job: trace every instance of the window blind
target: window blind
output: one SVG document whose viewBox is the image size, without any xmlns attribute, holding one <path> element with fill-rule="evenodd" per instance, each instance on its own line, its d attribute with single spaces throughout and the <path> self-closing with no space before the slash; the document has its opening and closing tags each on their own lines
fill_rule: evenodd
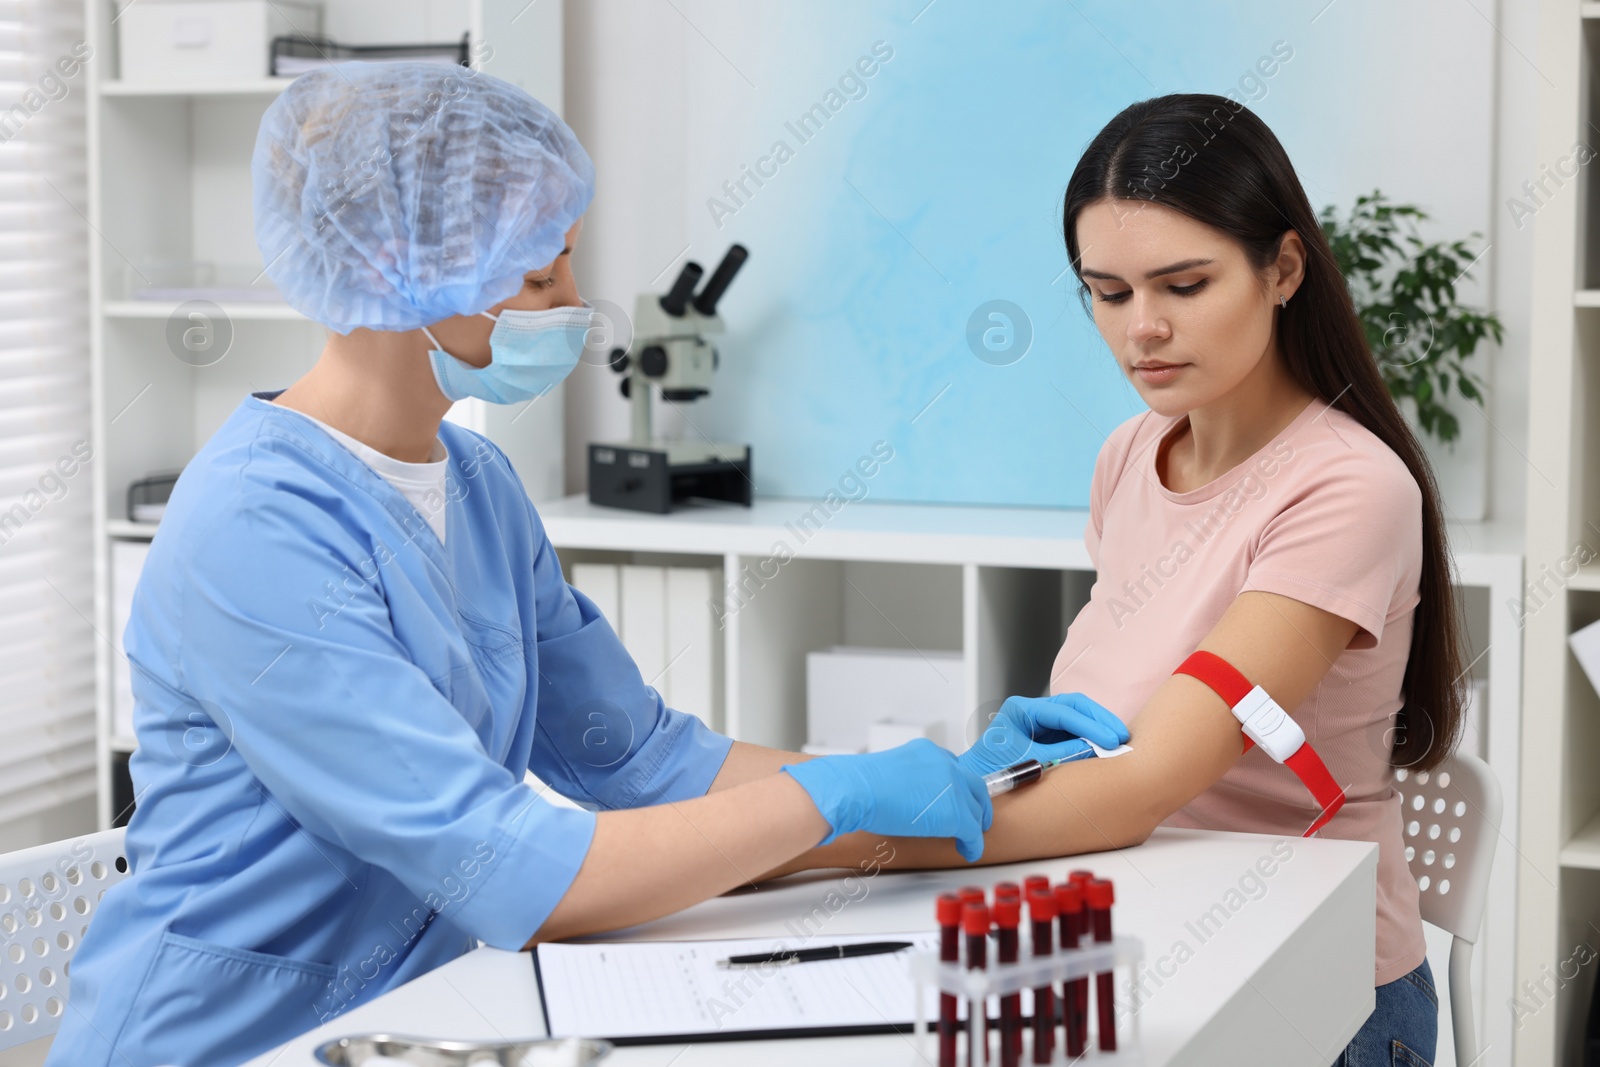
<svg viewBox="0 0 1600 1067">
<path fill-rule="evenodd" d="M 11 839 L 18 826 L 33 824 L 63 804 L 81 801 L 95 793 L 95 664 L 92 473 L 90 389 L 86 142 L 86 84 L 91 72 L 83 69 L 84 5 L 73 0 L 0 0 L 0 837 Z"/>
</svg>

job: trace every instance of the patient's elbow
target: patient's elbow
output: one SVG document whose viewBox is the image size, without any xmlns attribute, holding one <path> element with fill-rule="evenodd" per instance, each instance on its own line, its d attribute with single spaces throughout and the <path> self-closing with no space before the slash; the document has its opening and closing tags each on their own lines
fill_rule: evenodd
<svg viewBox="0 0 1600 1067">
<path fill-rule="evenodd" d="M 1140 817 L 1132 817 L 1125 819 L 1119 819 L 1116 826 L 1102 826 L 1098 832 L 1102 848 L 1122 849 L 1134 847 L 1142 844 L 1151 836 L 1155 823 Z"/>
<path fill-rule="evenodd" d="M 1123 829 L 1123 841 L 1118 847 L 1125 848 L 1134 847 L 1146 842 L 1166 816 L 1161 812 L 1141 807 L 1130 812 L 1129 817 Z"/>
</svg>

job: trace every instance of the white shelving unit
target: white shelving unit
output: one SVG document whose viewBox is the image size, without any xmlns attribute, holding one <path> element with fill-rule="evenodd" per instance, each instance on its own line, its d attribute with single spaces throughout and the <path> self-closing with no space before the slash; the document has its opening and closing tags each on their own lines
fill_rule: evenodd
<svg viewBox="0 0 1600 1067">
<path fill-rule="evenodd" d="M 312 365 L 324 344 L 325 331 L 281 303 L 223 302 L 212 313 L 213 325 L 232 331 L 232 344 L 223 357 L 203 367 L 182 359 L 168 337 L 179 302 L 134 299 L 129 281 L 155 264 L 191 261 L 261 267 L 252 224 L 250 159 L 262 112 L 292 79 L 254 77 L 176 86 L 129 83 L 120 79 L 112 0 L 84 0 L 93 59 L 87 64 L 89 219 L 96 238 L 91 245 L 91 362 L 95 448 L 96 619 L 98 632 L 111 637 L 110 542 L 157 537 L 157 525 L 127 521 L 125 499 L 129 482 L 156 471 L 181 469 L 250 391 L 285 387 Z M 380 44 L 457 41 L 467 32 L 476 67 L 520 85 L 558 112 L 562 102 L 562 6 L 558 3 L 527 4 L 527 0 L 322 0 L 322 32 L 343 43 Z M 529 414 L 472 401 L 457 405 L 450 417 L 493 437 L 509 454 L 538 500 L 562 493 L 560 395 L 554 395 Z M 113 736 L 112 646 L 102 640 L 97 655 L 99 822 L 108 827 L 112 820 L 112 759 L 133 749 L 133 739 Z"/>
<path fill-rule="evenodd" d="M 1600 329 L 1600 193 L 1591 161 L 1580 170 L 1575 186 L 1543 202 L 1534 220 L 1527 493 L 1527 548 L 1525 738 L 1518 842 L 1521 862 L 1515 990 L 1524 1015 L 1515 1035 L 1515 1063 L 1578 1065 L 1597 969 L 1590 954 L 1600 946 L 1600 741 L 1600 700 L 1570 651 L 1567 636 L 1600 617 L 1600 561 L 1573 568 L 1585 553 L 1592 562 L 1600 551 Z M 1600 149 L 1595 129 L 1600 119 L 1600 4 L 1540 0 L 1537 51 L 1540 79 L 1536 161 L 1552 167 L 1578 143 Z"/>
<path fill-rule="evenodd" d="M 721 727 L 736 739 L 795 749 L 805 740 L 805 653 L 838 644 L 958 652 L 965 658 L 963 706 L 973 710 L 973 720 L 1010 694 L 1042 692 L 1067 626 L 1088 598 L 1094 575 L 1081 537 L 1088 517 L 1084 510 L 1019 509 L 852 503 L 831 515 L 815 501 L 762 498 L 752 508 L 695 503 L 662 517 L 596 507 L 578 496 L 540 506 L 538 511 L 566 569 L 580 560 L 720 566 L 726 579 L 719 614 L 724 703 Z M 1514 837 L 1521 753 L 1522 644 L 1515 620 L 1504 608 L 1522 593 L 1522 528 L 1501 523 L 1452 524 L 1449 533 L 1473 655 L 1472 676 L 1486 683 L 1486 716 L 1470 727 L 1462 746 L 1490 761 L 1505 788 L 1507 837 Z M 1497 854 L 1484 936 L 1474 960 L 1477 1013 L 1487 1046 L 1510 1048 L 1513 1017 L 1502 1007 L 1511 999 L 1518 874 L 1514 841 Z M 1442 990 L 1446 978 L 1443 956 L 1434 972 Z"/>
</svg>

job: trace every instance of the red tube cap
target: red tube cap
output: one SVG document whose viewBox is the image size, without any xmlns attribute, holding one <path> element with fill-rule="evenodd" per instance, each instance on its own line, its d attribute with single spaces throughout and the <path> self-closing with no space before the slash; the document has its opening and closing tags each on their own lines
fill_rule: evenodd
<svg viewBox="0 0 1600 1067">
<path fill-rule="evenodd" d="M 976 903 L 980 904 L 986 902 L 986 894 L 983 888 L 975 886 L 967 886 L 959 889 L 956 894 L 963 904 Z"/>
<path fill-rule="evenodd" d="M 1081 913 L 1083 905 L 1082 894 L 1078 884 L 1069 882 L 1056 886 L 1054 890 L 1055 900 L 1058 914 L 1065 915 Z"/>
<path fill-rule="evenodd" d="M 1036 874 L 1027 876 L 1024 881 L 1024 887 L 1026 892 L 1031 895 L 1032 892 L 1037 889 L 1043 889 L 1047 891 L 1050 889 L 1050 880 L 1047 876 L 1040 874 Z"/>
<path fill-rule="evenodd" d="M 936 900 L 936 915 L 938 925 L 942 927 L 950 927 L 959 925 L 962 914 L 962 901 L 955 894 L 942 894 Z"/>
<path fill-rule="evenodd" d="M 996 900 L 1006 897 L 1008 897 L 1020 900 L 1022 893 L 1021 887 L 1017 883 L 1011 882 L 1001 882 L 996 884 L 994 891 Z"/>
<path fill-rule="evenodd" d="M 1109 909 L 1114 904 L 1114 894 L 1113 883 L 1109 880 L 1095 879 L 1086 886 L 1084 893 L 1089 907 L 1095 910 Z"/>
<path fill-rule="evenodd" d="M 1030 916 L 1034 922 L 1043 921 L 1047 922 L 1053 920 L 1057 914 L 1056 896 L 1053 892 L 1043 889 L 1036 889 L 1028 894 L 1027 900 Z"/>
<path fill-rule="evenodd" d="M 1014 929 L 1020 924 L 1021 904 L 1020 898 L 1008 896 L 996 900 L 993 912 L 995 922 L 1000 928 Z"/>
<path fill-rule="evenodd" d="M 1079 869 L 1070 872 L 1068 876 L 1068 881 L 1077 884 L 1083 884 L 1095 880 L 1095 876 L 1093 872 L 1085 869 Z"/>
<path fill-rule="evenodd" d="M 965 933 L 971 936 L 985 936 L 989 933 L 990 921 L 990 915 L 988 907 L 984 904 L 978 903 L 969 903 L 964 906 L 962 916 L 962 923 Z"/>
</svg>

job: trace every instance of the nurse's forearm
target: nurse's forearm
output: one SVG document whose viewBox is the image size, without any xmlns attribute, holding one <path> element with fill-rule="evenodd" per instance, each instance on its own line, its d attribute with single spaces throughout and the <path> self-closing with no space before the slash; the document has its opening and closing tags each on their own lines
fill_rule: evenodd
<svg viewBox="0 0 1600 1067">
<path fill-rule="evenodd" d="M 782 766 L 814 758 L 808 755 L 784 751 L 741 742 L 735 742 L 707 793 L 715 793 L 730 787 L 753 781 L 779 773 Z"/>
<path fill-rule="evenodd" d="M 828 834 L 830 827 L 804 789 L 788 774 L 770 774 L 759 780 L 732 786 L 703 797 L 649 807 L 599 813 L 590 849 L 566 893 L 527 945 L 624 927 L 662 917 L 743 884 L 751 884 L 763 873 L 805 852 Z"/>
</svg>

